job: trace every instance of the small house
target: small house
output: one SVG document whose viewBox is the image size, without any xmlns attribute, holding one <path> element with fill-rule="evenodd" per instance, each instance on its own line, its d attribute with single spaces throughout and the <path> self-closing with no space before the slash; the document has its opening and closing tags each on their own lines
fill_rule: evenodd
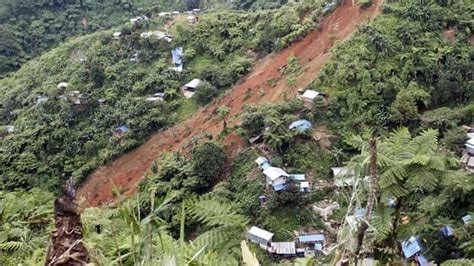
<svg viewBox="0 0 474 266">
<path fill-rule="evenodd" d="M 455 235 L 454 234 L 454 230 L 451 226 L 447 225 L 446 225 L 442 227 L 440 231 L 442 234 L 443 235 L 448 237 L 449 236 Z"/>
<path fill-rule="evenodd" d="M 193 24 L 197 23 L 198 19 L 196 16 L 190 15 L 186 17 L 187 21 L 189 24 Z"/>
<path fill-rule="evenodd" d="M 311 122 L 307 120 L 301 119 L 303 120 L 297 120 L 290 124 L 289 129 L 291 130 L 295 130 L 299 132 L 305 132 L 305 131 L 310 129 L 312 126 Z"/>
<path fill-rule="evenodd" d="M 120 39 L 120 38 L 122 34 L 121 32 L 114 32 L 112 35 L 113 39 L 117 39 L 116 40 Z"/>
<path fill-rule="evenodd" d="M 199 9 L 196 8 L 196 9 L 191 10 L 194 12 L 192 13 L 199 13 L 203 10 Z"/>
<path fill-rule="evenodd" d="M 302 192 L 308 192 L 310 191 L 310 187 L 309 182 L 305 181 L 304 182 L 300 182 L 299 187 L 299 191 Z"/>
<path fill-rule="evenodd" d="M 6 125 L 8 126 L 5 126 L 5 131 L 6 129 L 7 133 L 11 133 L 10 134 L 15 132 L 15 126 L 10 125 Z"/>
<path fill-rule="evenodd" d="M 306 181 L 305 174 L 289 174 L 289 178 L 295 181 L 300 182 Z"/>
<path fill-rule="evenodd" d="M 323 12 L 325 13 L 330 11 L 334 9 L 336 7 L 336 3 L 334 2 L 330 2 L 332 3 L 327 3 L 323 8 Z"/>
<path fill-rule="evenodd" d="M 276 167 L 269 167 L 263 171 L 263 173 L 266 177 L 266 181 L 267 185 L 269 185 L 273 186 L 276 191 L 282 190 L 282 189 L 286 188 L 286 184 L 288 180 L 289 176 L 283 169 Z"/>
<path fill-rule="evenodd" d="M 176 47 L 176 48 L 172 50 L 172 64 L 174 64 L 173 70 L 177 71 L 178 72 L 182 72 L 183 68 L 183 58 L 184 56 L 183 51 L 183 47 Z"/>
<path fill-rule="evenodd" d="M 271 248 L 268 250 L 272 253 L 274 253 L 278 255 L 281 255 L 286 257 L 291 256 L 295 256 L 296 254 L 296 249 L 295 242 L 275 242 L 271 243 Z"/>
<path fill-rule="evenodd" d="M 465 145 L 466 149 L 466 152 L 471 155 L 474 155 L 474 138 L 470 138 L 466 143 Z"/>
<path fill-rule="evenodd" d="M 259 167 L 260 169 L 264 170 L 272 166 L 269 163 L 268 159 L 262 156 L 259 156 L 255 161 Z"/>
<path fill-rule="evenodd" d="M 173 40 L 173 36 L 164 32 L 160 31 L 150 31 L 148 32 L 144 32 L 140 34 L 140 37 L 144 39 L 147 39 L 153 37 L 159 40 L 163 40 L 167 42 L 171 42 Z"/>
<path fill-rule="evenodd" d="M 115 129 L 116 132 L 120 134 L 123 134 L 128 132 L 129 131 L 129 127 L 126 125 L 122 125 L 116 128 Z"/>
<path fill-rule="evenodd" d="M 247 239 L 255 243 L 261 245 L 259 246 L 265 249 L 269 247 L 272 241 L 274 234 L 258 227 L 254 226 L 253 225 L 247 233 Z"/>
<path fill-rule="evenodd" d="M 170 16 L 173 14 L 170 12 L 162 12 L 158 13 L 159 18 L 160 17 L 165 17 Z"/>
<path fill-rule="evenodd" d="M 165 100 L 161 97 L 157 97 L 153 96 L 154 97 L 148 97 L 147 96 L 146 101 L 151 102 L 161 102 Z"/>
<path fill-rule="evenodd" d="M 57 86 L 58 89 L 64 89 L 68 87 L 68 83 L 66 82 L 60 82 Z"/>
<path fill-rule="evenodd" d="M 409 239 L 403 242 L 402 243 L 402 250 L 405 257 L 406 258 L 408 259 L 420 253 L 423 249 L 418 236 L 411 236 Z"/>
<path fill-rule="evenodd" d="M 464 223 L 465 224 L 469 224 L 471 220 L 471 218 L 470 214 L 468 214 L 464 216 L 463 215 L 462 219 Z"/>
<path fill-rule="evenodd" d="M 139 52 L 135 52 L 130 59 L 131 62 L 138 62 L 139 60 Z"/>
<path fill-rule="evenodd" d="M 306 244 L 322 243 L 324 244 L 325 242 L 325 235 L 323 234 L 314 234 L 312 235 L 302 235 L 298 237 L 298 239 L 299 243 Z"/>
<path fill-rule="evenodd" d="M 461 164 L 465 170 L 472 172 L 474 172 L 474 155 L 469 154 L 468 152 L 464 152 L 463 155 L 460 160 Z"/>
<path fill-rule="evenodd" d="M 148 21 L 148 17 L 144 15 L 143 15 L 141 16 L 140 16 L 130 19 L 130 23 L 132 23 L 134 25 L 138 25 L 146 21 Z"/>
<path fill-rule="evenodd" d="M 181 13 L 178 11 L 173 11 L 172 14 L 174 15 L 178 15 Z"/>
<path fill-rule="evenodd" d="M 194 79 L 183 86 L 182 89 L 183 93 L 186 98 L 191 98 L 196 90 L 202 83 L 203 82 L 199 79 L 195 79 L 197 78 Z"/>
<path fill-rule="evenodd" d="M 322 97 L 323 95 L 322 93 L 317 91 L 311 90 L 307 90 L 300 96 L 302 100 L 308 103 L 312 104 L 317 97 Z"/>
<path fill-rule="evenodd" d="M 39 105 L 48 101 L 50 99 L 46 96 L 42 95 L 41 96 L 37 96 L 37 105 Z"/>
</svg>

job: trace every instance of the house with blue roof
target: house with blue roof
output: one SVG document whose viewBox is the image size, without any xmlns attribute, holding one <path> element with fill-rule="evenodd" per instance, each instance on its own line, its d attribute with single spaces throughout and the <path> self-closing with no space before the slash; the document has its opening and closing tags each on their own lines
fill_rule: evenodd
<svg viewBox="0 0 474 266">
<path fill-rule="evenodd" d="M 116 128 L 115 127 L 115 131 L 118 133 L 122 133 L 121 134 L 125 133 L 129 131 L 129 127 L 126 125 L 122 125 Z"/>
<path fill-rule="evenodd" d="M 299 236 L 297 240 L 299 244 L 306 246 L 316 251 L 322 251 L 324 248 L 326 239 L 324 234 L 312 234 L 310 235 L 303 235 Z"/>
<path fill-rule="evenodd" d="M 310 187 L 309 182 L 305 182 L 306 179 L 304 174 L 288 174 L 282 169 L 278 167 L 272 167 L 267 157 L 260 156 L 254 161 L 262 171 L 266 178 L 266 182 L 268 187 L 273 187 L 274 191 L 280 191 L 286 189 L 288 186 L 288 181 L 292 180 L 297 182 L 297 186 L 301 192 L 310 192 Z"/>
<path fill-rule="evenodd" d="M 291 130 L 295 130 L 299 132 L 304 132 L 312 128 L 312 124 L 310 121 L 303 119 L 301 120 L 297 120 L 290 124 L 289 129 Z"/>
<path fill-rule="evenodd" d="M 411 236 L 409 239 L 403 242 L 402 243 L 402 248 L 403 254 L 407 259 L 411 258 L 416 255 L 422 252 L 423 248 L 421 244 L 420 238 L 417 236 Z"/>
<path fill-rule="evenodd" d="M 453 236 L 454 234 L 454 230 L 451 226 L 447 225 L 446 225 L 442 227 L 440 231 L 441 231 L 441 233 L 445 236 Z"/>
<path fill-rule="evenodd" d="M 184 59 L 183 47 L 177 47 L 172 50 L 172 62 L 174 65 L 173 70 L 177 71 L 178 72 L 182 72 L 183 68 L 183 57 Z"/>
</svg>

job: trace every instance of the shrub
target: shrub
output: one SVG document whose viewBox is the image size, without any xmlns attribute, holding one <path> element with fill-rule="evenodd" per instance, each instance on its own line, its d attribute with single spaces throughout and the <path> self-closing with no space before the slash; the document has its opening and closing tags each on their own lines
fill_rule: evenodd
<svg viewBox="0 0 474 266">
<path fill-rule="evenodd" d="M 210 102 L 217 94 L 217 89 L 208 82 L 205 82 L 199 86 L 196 90 L 194 97 L 199 105 L 204 105 Z"/>
</svg>

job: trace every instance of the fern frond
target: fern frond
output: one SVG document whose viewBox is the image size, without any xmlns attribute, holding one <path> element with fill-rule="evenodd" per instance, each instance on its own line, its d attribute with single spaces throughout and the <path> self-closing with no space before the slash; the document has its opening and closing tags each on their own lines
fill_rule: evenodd
<svg viewBox="0 0 474 266">
<path fill-rule="evenodd" d="M 1 243 L 0 244 L 0 250 L 12 252 L 16 251 L 20 249 L 24 246 L 24 243 L 19 241 L 7 241 L 9 242 Z"/>
<path fill-rule="evenodd" d="M 376 239 L 379 243 L 380 242 L 387 238 L 391 232 L 393 227 L 392 222 L 392 218 L 391 216 L 393 212 L 393 210 L 389 208 L 387 208 L 381 205 L 379 205 L 374 211 L 371 219 L 370 224 L 374 229 L 376 234 Z"/>
<path fill-rule="evenodd" d="M 209 226 L 236 226 L 243 227 L 247 222 L 246 218 L 243 215 L 237 214 L 233 207 L 230 204 L 221 202 L 211 199 L 202 199 L 192 204 L 188 209 L 189 213 L 197 220 L 202 222 Z"/>
</svg>

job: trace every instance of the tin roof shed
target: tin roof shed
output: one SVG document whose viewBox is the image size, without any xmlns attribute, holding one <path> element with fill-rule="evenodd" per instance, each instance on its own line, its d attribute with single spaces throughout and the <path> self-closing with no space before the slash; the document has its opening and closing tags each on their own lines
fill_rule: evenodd
<svg viewBox="0 0 474 266">
<path fill-rule="evenodd" d="M 325 236 L 322 234 L 316 234 L 312 235 L 303 235 L 298 237 L 299 242 L 303 243 L 307 243 L 324 242 L 325 240 Z"/>
<path fill-rule="evenodd" d="M 271 243 L 271 252 L 281 255 L 295 255 L 296 253 L 296 251 L 295 242 L 275 242 Z"/>
<path fill-rule="evenodd" d="M 264 175 L 268 177 L 269 179 L 273 181 L 283 176 L 283 177 L 287 177 L 289 176 L 283 169 L 276 167 L 269 167 L 263 171 Z"/>
<path fill-rule="evenodd" d="M 271 242 L 271 240 L 274 235 L 274 234 L 270 232 L 255 226 L 252 226 L 248 232 L 248 235 L 256 236 L 257 237 L 267 241 L 267 242 Z"/>
</svg>

